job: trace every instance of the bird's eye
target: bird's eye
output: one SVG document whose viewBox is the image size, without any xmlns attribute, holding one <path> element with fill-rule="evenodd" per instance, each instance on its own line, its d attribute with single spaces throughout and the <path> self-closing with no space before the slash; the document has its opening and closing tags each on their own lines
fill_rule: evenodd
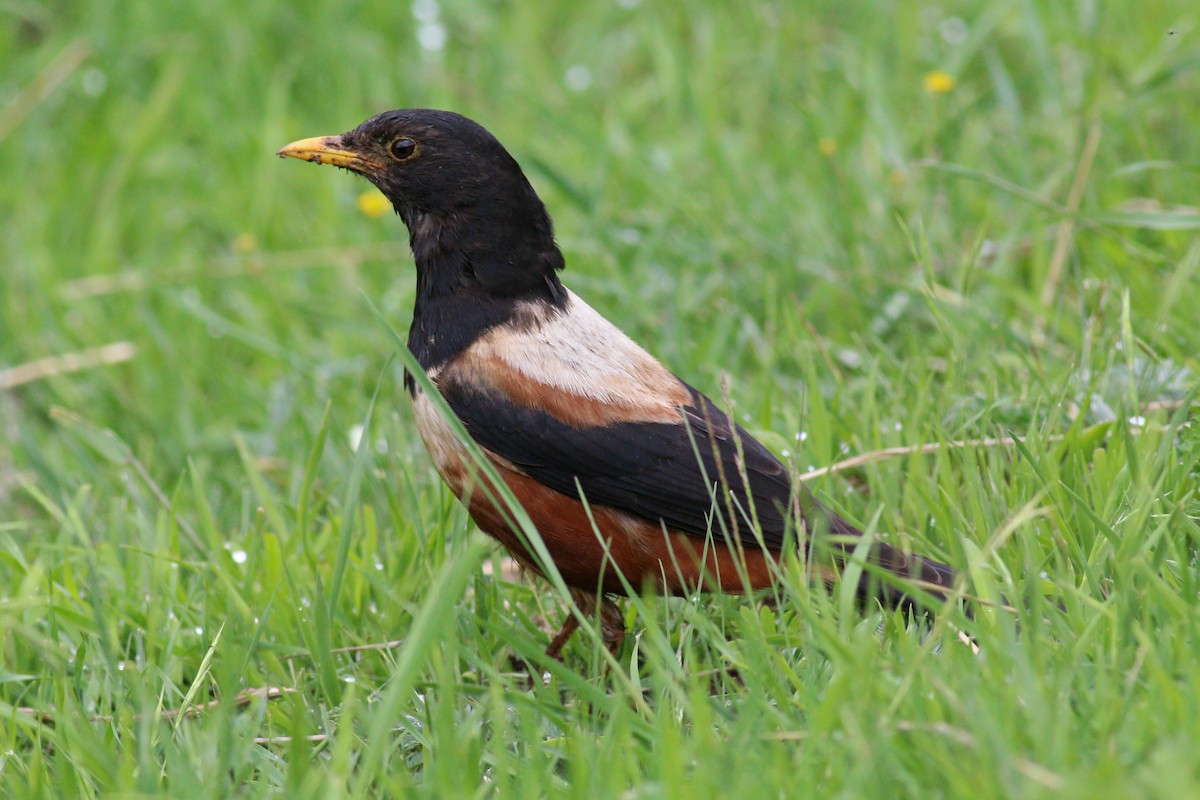
<svg viewBox="0 0 1200 800">
<path fill-rule="evenodd" d="M 388 149 L 393 158 L 401 162 L 409 160 L 415 156 L 417 152 L 417 145 L 412 139 L 402 137 L 396 139 L 389 144 Z"/>
</svg>

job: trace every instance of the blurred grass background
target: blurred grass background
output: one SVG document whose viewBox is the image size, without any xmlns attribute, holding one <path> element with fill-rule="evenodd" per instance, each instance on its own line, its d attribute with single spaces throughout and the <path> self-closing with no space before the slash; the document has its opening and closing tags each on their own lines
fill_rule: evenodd
<svg viewBox="0 0 1200 800">
<path fill-rule="evenodd" d="M 909 2 L 480 4 L 461 0 L 347 3 L 13 2 L 0 5 L 0 787 L 7 797 L 510 796 L 1180 797 L 1200 794 L 1197 441 L 1189 420 L 1197 379 L 1200 230 L 1200 16 L 1191 2 Z M 1020 616 L 948 610 L 933 623 L 855 610 L 844 593 L 788 583 L 776 609 L 735 598 L 630 601 L 622 670 L 604 670 L 596 643 L 580 636 L 547 685 L 530 687 L 507 666 L 512 652 L 535 660 L 562 601 L 535 581 L 498 579 L 502 565 L 436 480 L 415 436 L 388 329 L 369 312 L 371 302 L 402 332 L 410 318 L 414 278 L 402 225 L 349 175 L 276 160 L 274 150 L 295 138 L 345 131 L 379 110 L 408 106 L 450 107 L 489 127 L 523 164 L 555 218 L 569 285 L 695 386 L 730 398 L 747 427 L 803 471 L 873 449 L 1003 435 L 1027 436 L 1024 446 L 952 449 L 880 462 L 815 484 L 843 513 L 962 568 L 973 592 L 1027 601 Z M 957 643 L 952 625 L 974 636 L 980 655 Z"/>
</svg>

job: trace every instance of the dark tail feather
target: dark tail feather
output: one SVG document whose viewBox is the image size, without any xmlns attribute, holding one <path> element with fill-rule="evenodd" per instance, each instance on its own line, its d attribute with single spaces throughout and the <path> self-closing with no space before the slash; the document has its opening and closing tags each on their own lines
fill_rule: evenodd
<svg viewBox="0 0 1200 800">
<path fill-rule="evenodd" d="M 876 601 L 887 607 L 909 608 L 916 604 L 916 598 L 932 596 L 942 599 L 948 595 L 955 582 L 956 574 L 948 565 L 923 557 L 905 553 L 888 543 L 876 541 L 871 547 L 868 568 L 863 570 L 858 587 L 858 597 L 864 603 Z M 854 550 L 857 541 L 864 533 L 836 515 L 829 513 L 829 531 L 837 549 L 849 556 Z M 877 574 L 880 569 L 901 580 L 890 580 Z"/>
<path fill-rule="evenodd" d="M 866 602 L 874 599 L 889 607 L 908 607 L 913 605 L 914 597 L 922 594 L 942 598 L 948 594 L 955 581 L 955 573 L 948 565 L 922 557 L 904 553 L 891 545 L 880 542 L 873 545 L 870 558 L 871 563 L 905 581 L 912 583 L 911 589 L 904 586 L 902 582 L 885 580 L 876 575 L 872 575 L 870 569 L 864 570 L 858 587 L 860 599 Z"/>
</svg>

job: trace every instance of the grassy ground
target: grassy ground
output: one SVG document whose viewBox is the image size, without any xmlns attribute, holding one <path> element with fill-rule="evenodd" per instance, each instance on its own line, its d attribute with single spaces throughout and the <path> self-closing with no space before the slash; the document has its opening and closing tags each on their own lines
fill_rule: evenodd
<svg viewBox="0 0 1200 800">
<path fill-rule="evenodd" d="M 680 9 L 638 0 L 477 7 L 464 1 L 167 3 L 11 2 L 0 6 L 0 657 L 0 789 L 6 796 L 339 797 L 1183 797 L 1200 795 L 1199 438 L 1190 424 L 1199 368 L 1200 216 L 1200 18 L 1191 2 L 730 3 Z M 407 327 L 414 281 L 400 221 L 373 211 L 365 182 L 272 156 L 287 140 L 345 130 L 379 109 L 420 105 L 454 108 L 483 122 L 513 149 L 554 213 L 572 287 L 699 388 L 729 395 L 745 425 L 802 471 L 880 448 L 1016 435 L 1022 446 L 974 446 L 892 458 L 816 480 L 815 489 L 851 518 L 960 567 L 974 593 L 1022 600 L 1021 614 L 948 610 L 932 622 L 855 609 L 844 592 L 788 581 L 777 608 L 738 598 L 629 601 L 631 637 L 618 668 L 605 669 L 596 640 L 580 635 L 547 685 L 529 688 L 508 670 L 510 653 L 536 658 L 564 605 L 544 584 L 495 578 L 504 564 L 439 484 L 417 442 L 389 327 Z M 954 638 L 954 625 L 975 638 L 978 655 Z"/>
</svg>

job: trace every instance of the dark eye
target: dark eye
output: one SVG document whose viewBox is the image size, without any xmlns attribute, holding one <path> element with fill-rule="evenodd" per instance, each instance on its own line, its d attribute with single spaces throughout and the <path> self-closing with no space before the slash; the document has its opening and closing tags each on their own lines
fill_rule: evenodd
<svg viewBox="0 0 1200 800">
<path fill-rule="evenodd" d="M 417 144 L 411 139 L 402 137 L 391 142 L 388 147 L 390 154 L 399 161 L 405 161 L 410 159 L 417 153 Z"/>
</svg>

